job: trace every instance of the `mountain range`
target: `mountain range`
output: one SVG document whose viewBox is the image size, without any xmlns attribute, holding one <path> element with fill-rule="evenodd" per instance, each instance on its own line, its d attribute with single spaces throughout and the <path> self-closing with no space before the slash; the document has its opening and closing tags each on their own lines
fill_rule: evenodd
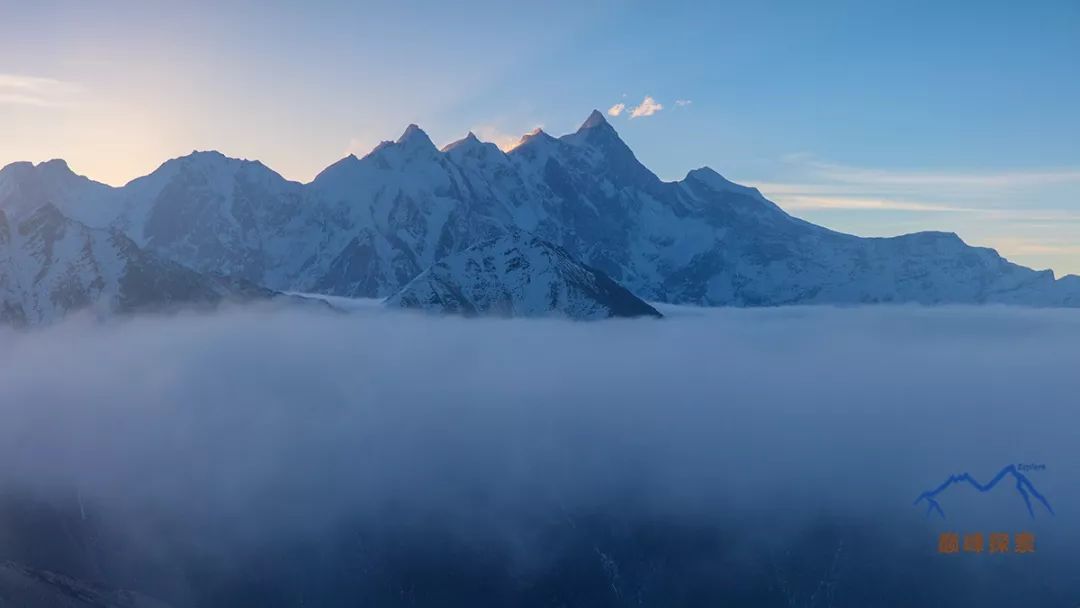
<svg viewBox="0 0 1080 608">
<path fill-rule="evenodd" d="M 0 315 L 38 323 L 90 305 L 125 310 L 189 301 L 202 302 L 232 297 L 240 286 L 255 290 L 376 298 L 441 311 L 594 316 L 602 310 L 621 317 L 622 307 L 594 300 L 598 293 L 566 282 L 591 276 L 593 287 L 610 281 L 639 300 L 706 306 L 768 306 L 797 304 L 942 303 L 1080 306 L 1080 276 L 1055 278 L 1052 271 L 1037 271 L 1009 262 L 991 249 L 969 246 L 953 233 L 923 232 L 888 238 L 863 238 L 829 230 L 789 215 L 755 189 L 732 183 L 708 167 L 690 171 L 683 180 L 666 183 L 641 164 L 601 113 L 594 111 L 576 132 L 556 138 L 536 129 L 507 153 L 471 134 L 439 150 L 421 129 L 411 124 L 395 142 L 384 142 L 362 158 L 351 155 L 329 166 L 307 185 L 289 181 L 261 163 L 204 151 L 167 161 L 152 173 L 117 189 L 74 174 L 63 161 L 11 164 L 0 171 Z M 544 280 L 521 268 L 477 269 L 476 264 L 503 258 L 506 251 L 478 254 L 477 246 L 506 246 L 506 237 L 531 260 L 548 260 L 530 268 L 548 273 Z M 522 301 L 532 280 L 575 298 Z M 500 293 L 478 296 L 478 280 Z M 480 300 L 443 297 L 471 291 Z M 644 312 L 643 301 L 626 310 Z"/>
</svg>

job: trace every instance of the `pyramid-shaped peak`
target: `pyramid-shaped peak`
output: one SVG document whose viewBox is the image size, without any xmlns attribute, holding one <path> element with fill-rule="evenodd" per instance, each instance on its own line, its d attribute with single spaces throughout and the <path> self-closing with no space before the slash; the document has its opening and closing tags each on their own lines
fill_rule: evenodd
<svg viewBox="0 0 1080 608">
<path fill-rule="evenodd" d="M 578 146 L 586 145 L 611 151 L 626 147 L 615 129 L 598 110 L 594 110 L 577 131 L 558 138 L 563 142 Z"/>
<path fill-rule="evenodd" d="M 579 131 L 607 125 L 609 124 L 602 113 L 595 109 L 594 109 L 580 127 Z"/>
<path fill-rule="evenodd" d="M 410 124 L 399 138 L 396 143 L 403 146 L 412 147 L 422 147 L 434 149 L 434 145 L 427 134 L 419 127 L 415 124 Z"/>
<path fill-rule="evenodd" d="M 609 123 L 604 115 L 599 111 L 594 109 L 585 121 L 584 121 L 576 132 L 564 136 L 560 139 L 572 143 L 595 142 L 593 143 L 609 142 L 616 140 L 620 140 L 619 136 L 614 127 Z"/>
</svg>

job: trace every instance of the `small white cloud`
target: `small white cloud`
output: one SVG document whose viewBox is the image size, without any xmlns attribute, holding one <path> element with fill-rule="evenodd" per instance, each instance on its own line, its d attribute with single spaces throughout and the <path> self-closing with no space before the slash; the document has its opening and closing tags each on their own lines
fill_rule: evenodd
<svg viewBox="0 0 1080 608">
<path fill-rule="evenodd" d="M 693 103 L 692 100 L 684 99 L 679 99 L 675 101 L 676 106 L 683 107 L 689 106 Z"/>
<path fill-rule="evenodd" d="M 607 110 L 608 115 L 615 117 L 619 116 L 626 108 L 626 103 L 617 103 Z"/>
<path fill-rule="evenodd" d="M 663 109 L 663 105 L 650 96 L 646 96 L 640 105 L 634 107 L 631 111 L 631 118 L 635 118 L 652 116 Z"/>
</svg>

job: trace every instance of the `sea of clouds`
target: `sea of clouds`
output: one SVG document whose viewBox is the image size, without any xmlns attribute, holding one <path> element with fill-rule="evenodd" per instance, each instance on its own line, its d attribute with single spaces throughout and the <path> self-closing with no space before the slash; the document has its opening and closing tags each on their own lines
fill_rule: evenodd
<svg viewBox="0 0 1080 608">
<path fill-rule="evenodd" d="M 691 605 L 701 600 L 792 606 L 1004 604 L 1038 598 L 1033 605 L 1080 600 L 1075 551 L 1080 545 L 1080 315 L 1077 311 L 957 307 L 714 309 L 664 307 L 666 319 L 597 322 L 437 318 L 359 307 L 348 314 L 258 307 L 102 322 L 78 317 L 37 331 L 0 331 L 0 557 L 146 591 L 179 605 L 334 605 L 354 605 L 360 596 L 385 605 L 482 605 L 636 605 Z M 928 518 L 913 499 L 952 473 L 967 472 L 985 482 L 1006 464 L 1046 464 L 1028 475 L 1057 512 L 1029 515 L 1011 482 L 984 496 L 963 488 L 941 497 L 948 519 Z M 1039 544 L 1035 555 L 939 555 L 939 532 L 1034 530 Z"/>
</svg>

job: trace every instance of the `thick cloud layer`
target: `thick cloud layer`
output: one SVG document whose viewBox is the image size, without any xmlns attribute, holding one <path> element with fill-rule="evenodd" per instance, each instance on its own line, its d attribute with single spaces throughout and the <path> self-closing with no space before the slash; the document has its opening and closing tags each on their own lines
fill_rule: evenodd
<svg viewBox="0 0 1080 608">
<path fill-rule="evenodd" d="M 1075 312 L 992 308 L 893 308 L 730 310 L 667 309 L 667 320 L 590 323 L 438 319 L 361 309 L 351 314 L 256 309 L 100 323 L 77 319 L 41 331 L 0 333 L 0 474 L 4 488 L 3 557 L 149 591 L 177 604 L 230 605 L 353 605 L 359 597 L 388 604 L 445 605 L 483 598 L 514 605 L 630 605 L 725 600 L 755 605 L 890 605 L 963 601 L 1076 600 L 1080 587 L 1069 566 L 1078 535 L 1080 315 Z M 941 498 L 949 519 L 927 518 L 914 497 L 954 473 L 967 471 L 982 481 L 1013 462 L 1046 464 L 1028 475 L 1057 511 L 1031 519 L 1011 482 L 984 496 L 962 487 Z M 937 534 L 1034 530 L 1039 544 L 1035 555 L 937 555 Z"/>
</svg>

